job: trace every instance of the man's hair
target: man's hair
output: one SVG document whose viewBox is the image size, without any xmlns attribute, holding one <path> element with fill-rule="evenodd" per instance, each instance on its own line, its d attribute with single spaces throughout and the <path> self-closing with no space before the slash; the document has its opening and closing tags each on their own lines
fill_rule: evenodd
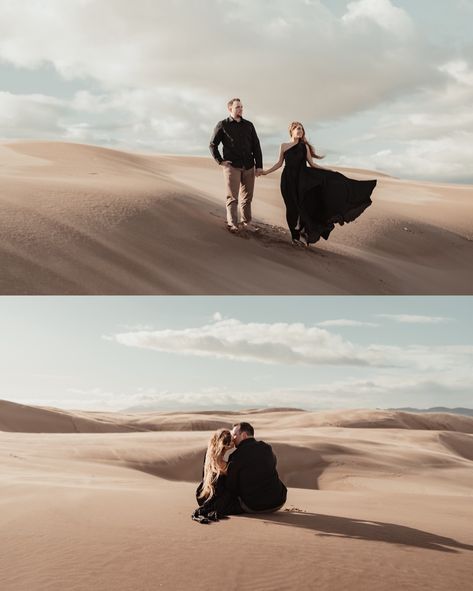
<svg viewBox="0 0 473 591">
<path fill-rule="evenodd" d="M 247 434 L 248 436 L 253 437 L 254 437 L 254 430 L 253 426 L 249 423 L 245 422 L 239 422 L 241 423 L 234 424 L 233 427 L 238 427 L 241 433 L 243 432 Z"/>
<path fill-rule="evenodd" d="M 230 108 L 236 100 L 237 101 L 241 102 L 242 101 L 238 98 L 231 98 L 233 99 L 229 100 L 227 104 L 228 108 Z"/>
</svg>

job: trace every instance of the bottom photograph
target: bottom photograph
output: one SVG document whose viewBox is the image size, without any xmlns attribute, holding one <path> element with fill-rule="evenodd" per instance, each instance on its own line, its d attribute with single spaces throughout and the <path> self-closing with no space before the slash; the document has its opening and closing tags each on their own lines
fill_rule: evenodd
<svg viewBox="0 0 473 591">
<path fill-rule="evenodd" d="M 473 326 L 471 297 L 124 297 L 67 297 L 1 297 L 0 306 L 2 322 L 0 387 L 0 578 L 2 591 L 209 589 L 272 591 L 289 589 L 348 590 L 468 589 L 473 579 Z"/>
</svg>

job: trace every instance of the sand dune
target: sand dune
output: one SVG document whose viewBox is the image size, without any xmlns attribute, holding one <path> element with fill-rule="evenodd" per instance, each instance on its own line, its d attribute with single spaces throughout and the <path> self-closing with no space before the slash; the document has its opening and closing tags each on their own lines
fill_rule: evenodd
<svg viewBox="0 0 473 591">
<path fill-rule="evenodd" d="M 263 230 L 257 235 L 231 235 L 225 230 L 221 172 L 211 158 L 143 155 L 78 144 L 21 141 L 0 144 L 1 215 L 0 220 L 0 262 L 4 271 L 0 280 L 0 294 L 345 294 L 471 294 L 472 274 L 470 261 L 473 250 L 473 188 L 401 180 L 369 171 L 341 169 L 356 178 L 379 178 L 373 204 L 359 220 L 335 230 L 329 240 L 301 252 L 289 244 L 277 175 L 258 179 L 253 214 Z"/>
<path fill-rule="evenodd" d="M 231 427 L 236 420 L 247 420 L 259 428 L 294 429 L 314 427 L 347 427 L 352 428 L 437 430 L 473 433 L 473 417 L 447 413 L 430 413 L 426 415 L 402 411 L 361 409 L 310 412 L 299 409 L 290 409 L 278 408 L 235 411 L 173 412 L 116 412 L 74 411 L 62 410 L 51 407 L 24 405 L 0 399 L 0 431 L 51 433 L 89 433 L 130 431 L 209 431 L 222 427 Z"/>
<path fill-rule="evenodd" d="M 39 591 L 106 589 L 212 589 L 220 586 L 233 590 L 251 586 L 254 590 L 312 589 L 395 590 L 468 588 L 473 574 L 473 418 L 447 414 L 423 415 L 397 411 L 345 410 L 315 413 L 292 409 L 250 410 L 247 414 L 230 412 L 185 413 L 78 412 L 0 402 L 0 524 L 2 588 L 14 591 L 30 588 Z M 237 419 L 250 419 L 257 429 L 257 436 L 271 443 L 277 454 L 280 474 L 289 487 L 287 509 L 271 516 L 236 517 L 205 527 L 189 520 L 203 455 L 211 429 L 233 423 Z"/>
</svg>

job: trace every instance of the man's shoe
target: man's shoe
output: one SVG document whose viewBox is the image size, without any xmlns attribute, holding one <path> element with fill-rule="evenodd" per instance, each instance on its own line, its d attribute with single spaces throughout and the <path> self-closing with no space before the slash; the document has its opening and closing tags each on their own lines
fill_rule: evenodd
<svg viewBox="0 0 473 591">
<path fill-rule="evenodd" d="M 260 228 L 255 225 L 251 222 L 243 222 L 243 227 L 244 229 L 252 232 L 256 232 L 260 230 Z"/>
<path fill-rule="evenodd" d="M 233 233 L 236 233 L 240 230 L 239 229 L 235 224 L 227 224 L 227 227 L 229 231 Z"/>
<path fill-rule="evenodd" d="M 304 248 L 308 245 L 299 239 L 292 239 L 292 245 L 301 248 L 301 247 Z"/>
</svg>

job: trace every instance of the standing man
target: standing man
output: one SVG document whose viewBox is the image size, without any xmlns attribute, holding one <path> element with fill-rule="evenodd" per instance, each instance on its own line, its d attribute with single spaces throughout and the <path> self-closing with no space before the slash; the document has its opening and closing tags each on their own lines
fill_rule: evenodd
<svg viewBox="0 0 473 591">
<path fill-rule="evenodd" d="M 238 199 L 241 187 L 240 211 L 243 227 L 251 231 L 255 231 L 259 229 L 252 224 L 251 205 L 254 190 L 255 176 L 259 176 L 263 167 L 262 154 L 259 140 L 252 122 L 242 118 L 243 106 L 239 98 L 233 98 L 228 103 L 229 117 L 219 122 L 216 126 L 210 142 L 210 151 L 217 163 L 223 167 L 226 195 L 227 226 L 230 231 L 238 232 Z M 221 142 L 223 146 L 223 158 L 218 148 Z"/>
</svg>

